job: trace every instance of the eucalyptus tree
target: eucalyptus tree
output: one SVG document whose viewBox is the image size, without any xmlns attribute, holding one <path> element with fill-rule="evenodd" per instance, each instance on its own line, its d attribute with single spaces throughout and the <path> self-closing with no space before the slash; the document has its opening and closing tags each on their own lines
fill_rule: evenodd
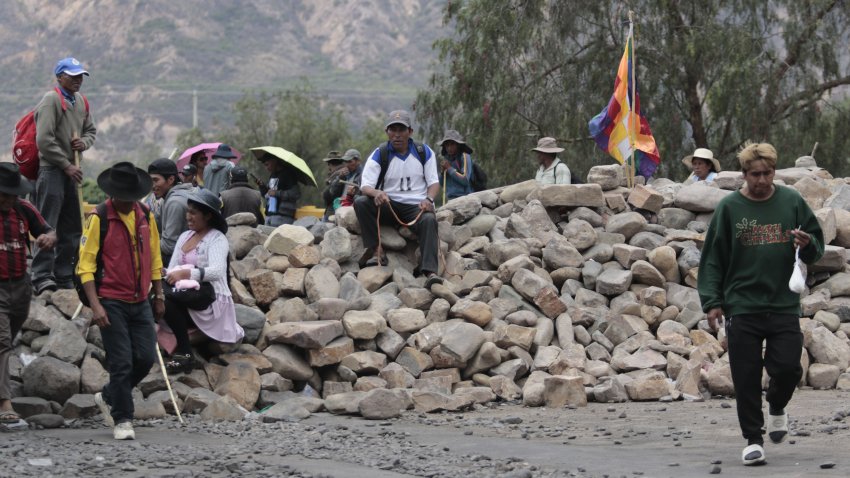
<svg viewBox="0 0 850 478">
<path fill-rule="evenodd" d="M 735 150 L 747 139 L 772 141 L 780 151 L 780 165 L 787 166 L 819 140 L 829 163 L 849 141 L 837 123 L 847 119 L 847 103 L 834 102 L 834 93 L 850 83 L 847 44 L 850 27 L 850 6 L 846 0 L 575 0 L 567 2 L 554 0 L 448 1 L 443 21 L 453 27 L 453 36 L 435 42 L 439 62 L 427 88 L 417 95 L 416 115 L 430 137 L 437 137 L 445 127 L 461 130 L 476 149 L 477 157 L 497 184 L 531 176 L 535 166 L 528 151 L 540 136 L 555 136 L 568 149 L 563 155 L 573 169 L 585 174 L 589 166 L 614 162 L 590 141 L 586 123 L 606 105 L 612 93 L 617 66 L 623 52 L 629 9 L 635 12 L 637 72 L 642 112 L 647 116 L 663 158 L 657 175 L 681 179 L 685 173 L 679 159 L 697 147 L 713 148 L 726 167 L 733 166 Z"/>
</svg>

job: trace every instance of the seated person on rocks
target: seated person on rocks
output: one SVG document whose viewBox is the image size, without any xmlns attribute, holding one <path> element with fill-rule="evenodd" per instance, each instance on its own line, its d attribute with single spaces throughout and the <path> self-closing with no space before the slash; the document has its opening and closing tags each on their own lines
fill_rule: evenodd
<svg viewBox="0 0 850 478">
<path fill-rule="evenodd" d="M 379 220 L 391 224 L 400 223 L 409 227 L 417 235 L 420 245 L 421 261 L 418 269 L 426 278 L 426 288 L 443 281 L 438 274 L 438 248 L 437 223 L 434 211 L 434 201 L 439 191 L 439 182 L 435 154 L 427 145 L 415 143 L 411 138 L 410 114 L 399 109 L 390 113 L 386 126 L 386 131 L 389 141 L 381 145 L 371 154 L 364 167 L 361 183 L 362 195 L 356 198 L 354 204 L 355 213 L 361 226 L 363 241 L 367 251 L 364 266 L 388 265 L 380 243 L 378 224 Z"/>
<path fill-rule="evenodd" d="M 326 158 L 323 159 L 327 167 L 327 173 L 326 186 L 322 194 L 325 207 L 325 212 L 323 217 L 323 221 L 327 221 L 330 215 L 332 215 L 336 208 L 334 201 L 341 197 L 345 187 L 344 179 L 342 178 L 349 172 L 343 161 L 342 156 L 338 151 L 331 151 Z"/>
<path fill-rule="evenodd" d="M 569 167 L 557 158 L 557 153 L 564 152 L 563 148 L 558 147 L 556 139 L 551 137 L 546 137 L 539 139 L 537 146 L 531 150 L 535 152 L 539 167 L 535 178 L 538 183 L 545 184 L 571 184 L 571 173 Z"/>
<path fill-rule="evenodd" d="M 99 327 L 105 351 L 109 382 L 93 397 L 107 424 L 112 427 L 115 440 L 135 439 L 132 423 L 134 412 L 133 389 L 148 374 L 156 359 L 155 319 L 161 318 L 164 311 L 164 297 L 161 280 L 162 265 L 158 230 L 152 213 L 139 202 L 152 188 L 152 181 L 148 173 L 127 162 L 120 162 L 98 175 L 97 184 L 109 197 L 102 207 L 98 206 L 89 217 L 80 243 L 79 260 L 76 271 L 92 311 L 92 324 Z M 108 222 L 101 236 L 101 221 Z M 149 301 L 149 291 L 153 288 L 154 300 Z M 103 210 L 102 218 L 99 209 Z"/>
<path fill-rule="evenodd" d="M 187 219 L 189 229 L 179 237 L 165 279 L 172 288 L 180 280 L 212 283 L 216 298 L 210 306 L 203 310 L 193 310 L 179 304 L 167 297 L 165 303 L 165 320 L 175 336 L 178 347 L 165 366 L 169 373 L 190 372 L 194 367 L 189 336 L 189 327 L 194 325 L 207 336 L 216 341 L 231 344 L 238 343 L 245 336 L 242 327 L 237 323 L 234 304 L 228 283 L 228 266 L 229 244 L 225 235 L 227 228 L 226 222 L 221 213 L 221 203 L 218 197 L 207 189 L 201 189 L 190 194 L 188 201 Z"/>
<path fill-rule="evenodd" d="M 449 200 L 464 196 L 474 192 L 471 185 L 472 167 L 472 148 L 467 145 L 460 133 L 455 130 L 447 130 L 440 144 L 442 159 L 440 163 L 441 173 L 441 181 L 445 194 L 445 199 Z"/>
<path fill-rule="evenodd" d="M 709 183 L 713 182 L 716 177 L 718 172 L 722 171 L 719 161 L 715 159 L 711 150 L 704 148 L 697 148 L 693 154 L 682 159 L 682 162 L 692 170 L 692 174 L 683 184 L 687 185 L 702 181 Z"/>
<path fill-rule="evenodd" d="M 361 156 L 358 150 L 354 149 L 348 149 L 343 156 L 343 159 L 347 172 L 343 177 L 345 187 L 344 187 L 342 195 L 339 199 L 339 206 L 352 206 L 354 199 L 359 193 L 359 189 L 360 181 L 362 176 L 363 168 L 361 164 Z"/>
<path fill-rule="evenodd" d="M 245 212 L 253 214 L 256 219 L 256 224 L 263 224 L 264 219 L 262 213 L 262 196 L 260 192 L 250 186 L 248 178 L 248 173 L 246 169 L 240 166 L 236 166 L 230 172 L 230 187 L 220 194 L 223 205 L 222 215 L 227 218 L 235 214 Z"/>
<path fill-rule="evenodd" d="M 33 188 L 30 182 L 22 178 L 17 164 L 3 161 L 0 165 L 0 298 L 0 425 L 16 423 L 20 421 L 19 415 L 12 408 L 11 397 L 9 358 L 12 353 L 12 341 L 28 318 L 33 290 L 27 265 L 27 250 L 30 234 L 36 237 L 35 246 L 39 248 L 52 248 L 56 242 L 56 234 L 32 204 L 18 198 L 31 192 Z"/>
</svg>

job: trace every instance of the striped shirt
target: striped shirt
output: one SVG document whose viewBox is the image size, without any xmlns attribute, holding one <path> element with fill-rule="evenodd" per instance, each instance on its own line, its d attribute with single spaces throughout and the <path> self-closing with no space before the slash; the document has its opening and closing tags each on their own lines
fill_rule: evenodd
<svg viewBox="0 0 850 478">
<path fill-rule="evenodd" d="M 22 278 L 27 272 L 27 248 L 29 244 L 29 234 L 32 233 L 33 237 L 37 237 L 52 230 L 34 206 L 25 200 L 17 199 L 13 207 L 5 211 L 0 211 L 0 280 L 16 280 Z"/>
</svg>

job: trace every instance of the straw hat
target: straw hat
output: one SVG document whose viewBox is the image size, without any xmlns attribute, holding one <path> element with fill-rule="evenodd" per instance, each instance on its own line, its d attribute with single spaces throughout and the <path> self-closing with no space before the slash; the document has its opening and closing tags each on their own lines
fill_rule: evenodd
<svg viewBox="0 0 850 478">
<path fill-rule="evenodd" d="M 710 162 L 713 164 L 715 172 L 721 173 L 722 169 L 719 162 L 720 161 L 713 157 L 713 152 L 706 148 L 697 148 L 692 155 L 687 156 L 681 160 L 690 169 L 692 169 L 692 158 L 702 159 Z"/>
</svg>

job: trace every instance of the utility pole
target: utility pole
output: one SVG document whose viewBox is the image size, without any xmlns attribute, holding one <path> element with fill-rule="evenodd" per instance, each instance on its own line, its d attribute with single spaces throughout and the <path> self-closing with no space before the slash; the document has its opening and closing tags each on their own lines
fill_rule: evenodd
<svg viewBox="0 0 850 478">
<path fill-rule="evenodd" d="M 193 88 L 193 110 L 192 125 L 193 129 L 197 129 L 198 125 L 198 101 L 197 90 Z"/>
</svg>

